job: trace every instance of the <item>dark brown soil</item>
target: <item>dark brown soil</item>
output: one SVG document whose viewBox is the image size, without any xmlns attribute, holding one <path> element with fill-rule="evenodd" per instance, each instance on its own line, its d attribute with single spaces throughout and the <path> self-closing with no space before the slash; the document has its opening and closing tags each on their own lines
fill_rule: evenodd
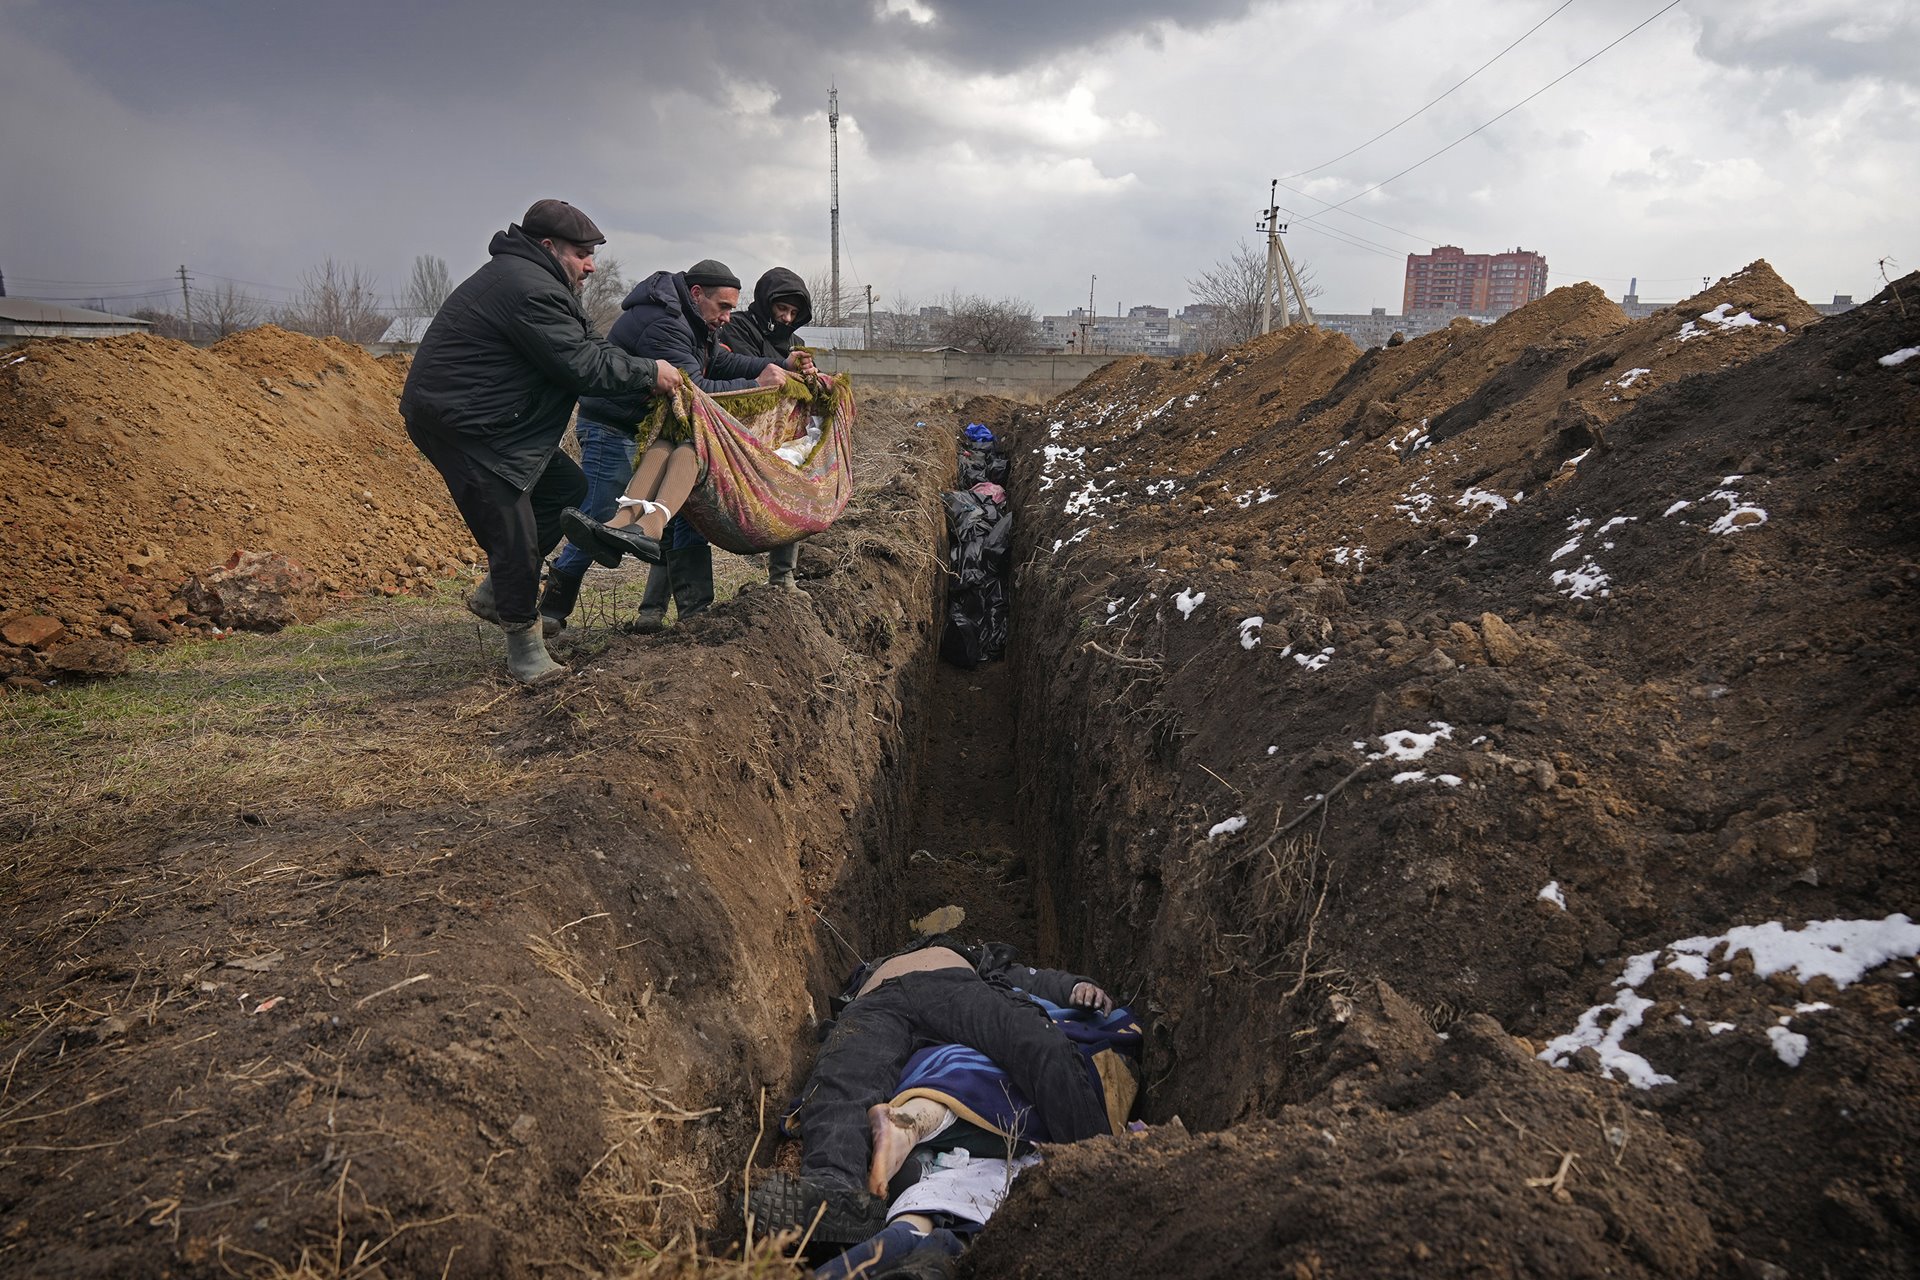
<svg viewBox="0 0 1920 1280">
<path fill-rule="evenodd" d="M 1628 956 L 1740 924 L 1882 918 L 1920 904 L 1909 744 L 1917 733 L 1915 456 L 1920 374 L 1877 358 L 1920 342 L 1920 278 L 1846 315 L 1816 323 L 1762 263 L 1668 313 L 1630 325 L 1590 289 L 1565 289 L 1485 330 L 1458 328 L 1340 365 L 1337 341 L 1294 329 L 1215 362 L 1116 365 L 1043 413 L 1021 415 L 1020 746 L 1025 824 L 1055 832 L 1040 878 L 1069 955 L 1142 985 L 1156 1022 L 1149 1117 L 1218 1136 L 1106 1142 L 1058 1155 L 988 1230 L 973 1263 L 978 1275 L 1093 1275 L 1117 1257 L 1160 1274 L 1908 1275 L 1919 1265 L 1917 983 L 1905 956 L 1850 986 L 1756 978 L 1743 958 L 1722 983 L 1663 973 L 1640 988 L 1656 1002 L 1626 1044 L 1678 1082 L 1650 1089 L 1544 1064 L 1533 1055 L 1612 993 Z M 1452 727 L 1418 764 L 1369 759 L 1387 732 Z M 1677 341 L 1682 324 L 1725 303 L 1763 322 Z M 1797 1069 L 1776 1055 L 1765 1033 L 1786 1016 L 1811 1045 Z M 1591 562 L 1585 590 L 1552 574 Z M 1242 647 L 1241 621 L 1258 615 L 1258 646 Z M 1552 881 L 1567 909 L 1537 896 Z"/>
<path fill-rule="evenodd" d="M 1920 731 L 1915 493 L 1920 364 L 1878 360 L 1920 342 L 1920 278 L 1847 315 L 1820 321 L 1761 263 L 1669 313 L 1632 324 L 1592 289 L 1564 290 L 1484 330 L 1463 326 L 1376 353 L 1297 327 L 1214 360 L 1118 363 L 1055 405 L 862 403 L 854 505 L 800 557 L 808 597 L 754 590 L 652 639 L 596 630 L 567 644 L 577 674 L 538 692 L 421 666 L 397 696 L 354 706 L 338 748 L 394 760 L 386 786 L 226 796 L 155 817 L 97 781 L 84 828 L 11 818 L 0 895 L 0 1272 L 25 1275 L 508 1276 L 697 1272 L 689 1242 L 726 1250 L 743 1167 L 775 1158 L 762 1124 L 802 1081 L 825 999 L 854 959 L 899 943 L 913 918 L 949 902 L 967 910 L 966 932 L 1030 943 L 1036 958 L 1100 975 L 1148 1020 L 1146 1132 L 1049 1152 L 964 1264 L 975 1275 L 1279 1275 L 1908 1276 L 1920 1261 L 1915 965 L 1902 955 L 1844 988 L 1720 961 L 1707 982 L 1664 970 L 1638 987 L 1654 1003 L 1624 1045 L 1676 1080 L 1647 1090 L 1608 1075 L 1590 1051 L 1557 1070 L 1538 1053 L 1614 994 L 1627 957 L 1738 925 L 1911 914 L 1920 900 L 1910 746 Z M 935 665 L 942 515 L 957 428 L 973 419 L 1015 437 L 1016 624 L 1009 660 L 971 673 Z M 1417 763 L 1375 758 L 1386 734 L 1450 728 Z M 1784 1016 L 1809 1043 L 1797 1068 L 1767 1038 Z"/>
</svg>

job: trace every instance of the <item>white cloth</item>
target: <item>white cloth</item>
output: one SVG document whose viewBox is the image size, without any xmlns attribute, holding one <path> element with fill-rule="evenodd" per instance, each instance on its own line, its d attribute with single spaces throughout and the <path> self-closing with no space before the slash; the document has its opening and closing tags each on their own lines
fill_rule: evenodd
<svg viewBox="0 0 1920 1280">
<path fill-rule="evenodd" d="M 959 1150 L 939 1153 L 931 1170 L 896 1199 L 888 1210 L 889 1221 L 909 1213 L 947 1213 L 966 1221 L 983 1224 L 995 1213 L 1015 1177 L 1039 1162 L 1039 1155 L 1029 1154 L 1010 1162 L 1003 1159 L 976 1157 Z"/>
</svg>

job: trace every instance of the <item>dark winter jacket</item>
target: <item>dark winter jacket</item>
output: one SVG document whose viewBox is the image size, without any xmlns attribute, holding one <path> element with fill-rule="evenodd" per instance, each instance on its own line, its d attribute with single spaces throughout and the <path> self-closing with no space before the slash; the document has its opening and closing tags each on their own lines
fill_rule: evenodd
<svg viewBox="0 0 1920 1280">
<path fill-rule="evenodd" d="M 719 341 L 736 353 L 760 356 L 784 362 L 793 351 L 795 330 L 811 322 L 812 316 L 810 296 L 806 285 L 799 275 L 787 268 L 773 268 L 762 275 L 755 286 L 753 300 L 746 309 L 735 313 L 721 332 Z M 792 326 L 777 326 L 772 317 L 772 303 L 782 299 L 795 303 L 798 309 L 797 319 Z"/>
<path fill-rule="evenodd" d="M 853 1001 L 872 973 L 888 960 L 930 947 L 944 947 L 956 952 L 973 967 L 973 972 L 986 982 L 1027 992 L 1061 1006 L 1069 1005 L 1072 991 L 1079 983 L 1093 981 L 1084 975 L 1058 970 L 1036 968 L 1019 963 L 1017 950 L 1009 944 L 994 942 L 967 944 L 947 933 L 919 939 L 905 947 L 866 963 L 857 968 L 832 1003 L 837 1008 L 843 1008 Z"/>
<path fill-rule="evenodd" d="M 492 237 L 489 261 L 452 292 L 435 315 L 412 362 L 400 402 L 401 413 L 414 429 L 452 441 L 490 470 L 523 489 L 530 487 L 559 443 L 579 395 L 650 393 L 655 383 L 655 366 L 611 345 L 596 334 L 556 259 L 516 224 Z"/>
<path fill-rule="evenodd" d="M 636 355 L 666 361 L 684 370 L 703 390 L 713 393 L 746 389 L 755 385 L 755 379 L 771 361 L 766 358 L 736 354 L 719 347 L 718 336 L 698 314 L 682 272 L 657 272 L 637 284 L 622 303 L 623 311 L 609 330 L 608 341 Z M 651 394 L 619 397 L 591 396 L 581 398 L 580 414 L 597 422 L 627 430 L 634 428 L 652 408 Z"/>
</svg>

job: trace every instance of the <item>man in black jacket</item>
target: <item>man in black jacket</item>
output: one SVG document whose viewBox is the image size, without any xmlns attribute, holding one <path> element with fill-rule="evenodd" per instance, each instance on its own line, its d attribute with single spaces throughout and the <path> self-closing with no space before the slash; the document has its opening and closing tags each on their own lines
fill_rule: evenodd
<svg viewBox="0 0 1920 1280">
<path fill-rule="evenodd" d="M 557 449 L 577 398 L 583 394 L 647 393 L 674 388 L 682 375 L 665 361 L 636 358 L 596 335 L 577 296 L 604 236 L 586 215 L 563 200 L 536 201 L 521 222 L 492 237 L 489 262 L 455 289 L 436 314 L 412 363 L 399 404 L 409 437 L 446 480 L 453 501 L 488 559 L 489 572 L 468 603 L 475 613 L 501 626 L 507 635 L 509 672 L 527 684 L 564 672 L 547 654 L 535 611 L 541 560 L 561 539 L 560 512 L 579 501 L 587 488 L 579 467 Z"/>
<path fill-rule="evenodd" d="M 785 380 L 782 364 L 797 371 L 810 366 L 803 353 L 787 361 L 734 353 L 719 344 L 719 335 L 738 303 L 740 281 L 725 264 L 708 258 L 681 272 L 657 271 L 637 284 L 622 303 L 623 312 L 610 328 L 608 340 L 625 351 L 671 363 L 709 393 L 777 386 Z M 638 425 L 652 409 L 652 395 L 583 396 L 576 430 L 586 456 L 593 458 L 587 495 L 577 505 L 582 515 L 603 523 L 615 514 L 618 499 L 632 479 L 634 439 Z M 704 609 L 713 599 L 710 547 L 684 519 L 676 517 L 658 537 L 682 616 Z M 572 543 L 552 563 L 538 609 L 548 631 L 561 630 L 576 603 L 580 584 L 592 557 Z"/>
<path fill-rule="evenodd" d="M 756 283 L 753 301 L 744 311 L 736 310 L 720 334 L 720 342 L 737 354 L 755 355 L 788 362 L 792 356 L 796 330 L 812 321 L 810 293 L 803 279 L 790 269 L 778 267 L 766 271 Z M 803 593 L 796 582 L 797 542 L 770 551 L 768 585 Z"/>
</svg>

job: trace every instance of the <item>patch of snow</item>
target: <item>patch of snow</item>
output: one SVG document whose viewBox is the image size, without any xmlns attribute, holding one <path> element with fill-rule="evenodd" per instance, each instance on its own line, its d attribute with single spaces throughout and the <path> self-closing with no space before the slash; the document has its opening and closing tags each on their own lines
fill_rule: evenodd
<svg viewBox="0 0 1920 1280">
<path fill-rule="evenodd" d="M 1240 644 L 1243 649 L 1251 651 L 1261 643 L 1260 631 L 1264 624 L 1263 616 L 1255 615 L 1242 620 L 1238 627 Z"/>
<path fill-rule="evenodd" d="M 1629 370 L 1608 384 L 1622 388 L 1630 388 L 1638 378 L 1651 373 L 1651 368 L 1637 367 Z"/>
<path fill-rule="evenodd" d="M 1579 566 L 1571 570 L 1555 570 L 1551 576 L 1552 583 L 1572 599 L 1610 598 L 1611 579 L 1592 557 L 1588 555 Z"/>
<path fill-rule="evenodd" d="M 1052 552 L 1056 553 L 1063 548 L 1085 540 L 1092 530 L 1090 526 L 1080 530 L 1066 539 L 1056 539 L 1052 548 Z"/>
<path fill-rule="evenodd" d="M 1564 892 L 1556 879 L 1548 883 L 1537 895 L 1540 900 L 1544 900 L 1554 904 L 1564 912 L 1567 908 Z"/>
<path fill-rule="evenodd" d="M 1690 500 L 1677 500 L 1663 512 L 1663 517 L 1670 517 L 1675 514 L 1694 505 Z"/>
<path fill-rule="evenodd" d="M 1726 329 L 1759 326 L 1763 324 L 1746 311 L 1731 315 L 1732 303 L 1722 303 L 1711 311 L 1701 314 L 1696 321 L 1688 321 L 1677 334 L 1679 341 L 1683 343 L 1693 338 Z M 1784 332 L 1784 326 L 1774 325 Z M 1710 327 L 1701 328 L 1703 322 Z"/>
<path fill-rule="evenodd" d="M 1248 819 L 1243 815 L 1237 815 L 1214 824 L 1208 831 L 1207 838 L 1210 842 L 1220 836 L 1234 834 L 1248 826 Z"/>
<path fill-rule="evenodd" d="M 1708 1030 L 1711 1035 L 1717 1036 L 1737 1029 L 1737 1025 L 1730 1022 L 1721 1021 L 1708 1024 Z"/>
<path fill-rule="evenodd" d="M 1190 619 L 1192 614 L 1199 605 L 1205 601 L 1206 591 L 1195 593 L 1189 587 L 1180 591 L 1174 598 L 1174 604 L 1180 611 L 1184 619 Z"/>
<path fill-rule="evenodd" d="M 1412 762 L 1424 758 L 1440 740 L 1452 738 L 1452 726 L 1444 722 L 1430 721 L 1429 726 L 1432 732 L 1423 734 L 1412 730 L 1399 730 L 1380 735 L 1383 750 L 1380 755 L 1401 761 Z"/>
<path fill-rule="evenodd" d="M 1507 510 L 1509 506 L 1508 500 L 1499 494 L 1469 486 L 1456 501 L 1457 506 L 1469 510 L 1481 506 L 1489 507 L 1495 513 Z"/>
<path fill-rule="evenodd" d="M 1766 1034 L 1780 1060 L 1789 1067 L 1798 1067 L 1806 1055 L 1809 1045 L 1807 1038 L 1782 1026 L 1768 1027 Z"/>
<path fill-rule="evenodd" d="M 1303 666 L 1308 672 L 1320 670 L 1329 664 L 1335 652 L 1335 648 L 1329 647 L 1311 655 L 1302 653 L 1292 655 L 1297 663 Z"/>
<path fill-rule="evenodd" d="M 1920 346 L 1899 349 L 1877 359 L 1878 364 L 1888 367 L 1895 367 L 1915 357 L 1920 355 Z"/>
<path fill-rule="evenodd" d="M 1750 504 L 1736 503 L 1709 528 L 1709 532 L 1719 536 L 1767 523 L 1769 514 L 1762 508 Z"/>
</svg>

